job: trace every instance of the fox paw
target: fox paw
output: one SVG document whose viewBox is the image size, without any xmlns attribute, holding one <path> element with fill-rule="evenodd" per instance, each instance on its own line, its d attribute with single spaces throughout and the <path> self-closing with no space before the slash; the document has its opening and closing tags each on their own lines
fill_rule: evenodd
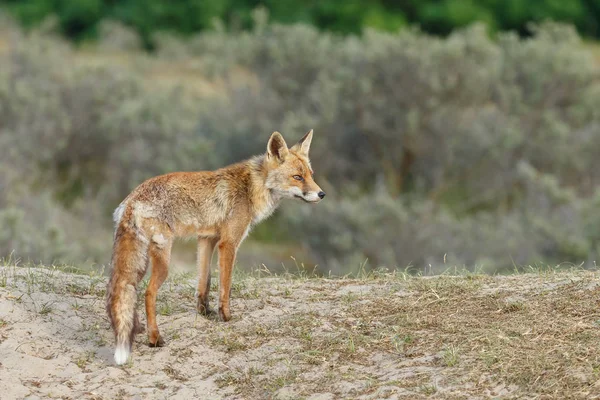
<svg viewBox="0 0 600 400">
<path fill-rule="evenodd" d="M 211 309 L 208 304 L 200 303 L 197 304 L 197 309 L 198 313 L 204 316 L 208 316 L 214 314 L 214 310 Z"/>
<path fill-rule="evenodd" d="M 221 321 L 226 322 L 230 320 L 231 319 L 231 315 L 229 311 L 222 308 L 219 308 L 219 317 Z"/>
<path fill-rule="evenodd" d="M 155 339 L 149 338 L 149 347 L 153 347 L 151 348 L 158 347 L 162 347 L 165 345 L 165 341 L 163 339 L 159 334 L 157 338 L 158 339 Z"/>
</svg>

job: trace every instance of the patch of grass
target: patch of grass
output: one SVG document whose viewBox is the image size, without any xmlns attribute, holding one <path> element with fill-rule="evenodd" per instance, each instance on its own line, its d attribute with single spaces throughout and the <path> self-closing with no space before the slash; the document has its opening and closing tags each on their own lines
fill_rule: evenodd
<svg viewBox="0 0 600 400">
<path fill-rule="evenodd" d="M 180 329 L 166 329 L 162 332 L 164 333 L 164 337 L 167 338 L 167 341 L 178 340 L 182 337 Z"/>
<path fill-rule="evenodd" d="M 168 364 L 163 368 L 163 372 L 168 376 L 173 379 L 177 380 L 181 382 L 185 382 L 189 379 L 179 371 L 172 366 L 172 365 Z"/>
<path fill-rule="evenodd" d="M 159 295 L 157 301 L 157 311 L 158 315 L 165 316 L 170 316 L 177 313 L 184 311 L 183 307 L 181 306 L 182 302 L 181 300 L 177 298 L 170 294 L 166 294 L 164 295 Z"/>
<path fill-rule="evenodd" d="M 157 311 L 157 313 L 162 316 L 169 316 L 173 314 L 174 313 L 174 309 L 173 305 L 171 301 L 163 301 L 158 304 Z"/>
<path fill-rule="evenodd" d="M 346 304 L 350 304 L 349 305 L 353 303 L 359 299 L 359 295 L 356 293 L 352 292 L 348 292 L 343 296 L 343 300 Z"/>
<path fill-rule="evenodd" d="M 83 306 L 83 305 L 78 302 L 76 298 L 75 301 L 71 304 L 71 308 L 75 311 L 80 311 Z"/>
<path fill-rule="evenodd" d="M 403 335 L 399 334 L 395 334 L 390 339 L 397 353 L 404 353 L 406 348 L 411 345 L 414 341 L 414 337 L 410 334 L 405 334 Z"/>
<path fill-rule="evenodd" d="M 36 292 L 70 294 L 82 296 L 85 295 L 93 295 L 99 297 L 103 297 L 105 293 L 106 278 L 102 274 L 103 268 L 85 271 L 73 267 L 61 265 L 54 265 L 48 266 L 32 264 L 24 265 L 5 265 L 0 268 L 0 287 L 10 287 L 21 290 L 27 294 Z"/>
<path fill-rule="evenodd" d="M 241 338 L 238 334 L 228 331 L 217 335 L 212 341 L 213 344 L 223 346 L 227 352 L 231 352 L 247 350 L 248 346 L 241 339 Z"/>
<path fill-rule="evenodd" d="M 519 301 L 511 301 L 513 302 L 508 302 L 501 307 L 500 311 L 504 312 L 505 313 L 510 313 L 514 312 L 523 311 L 524 310 L 526 306 L 523 302 Z"/>
<path fill-rule="evenodd" d="M 44 316 L 49 314 L 53 312 L 54 308 L 54 302 L 45 302 L 39 307 L 38 312 L 39 314 Z"/>
<path fill-rule="evenodd" d="M 256 324 L 254 327 L 254 335 L 258 336 L 259 337 L 268 337 L 270 333 L 269 328 L 266 326 L 262 324 Z"/>
<path fill-rule="evenodd" d="M 86 370 L 87 365 L 93 360 L 95 356 L 95 352 L 91 350 L 85 352 L 78 357 L 75 361 L 76 365 L 82 370 Z"/>
<path fill-rule="evenodd" d="M 457 365 L 459 361 L 459 352 L 457 347 L 453 345 L 450 345 L 444 349 L 442 357 L 443 361 L 444 366 L 452 367 Z"/>
<path fill-rule="evenodd" d="M 265 387 L 269 392 L 273 393 L 285 386 L 287 386 L 296 381 L 298 374 L 297 370 L 289 365 L 284 373 L 269 379 L 265 382 Z"/>
<path fill-rule="evenodd" d="M 240 393 L 239 388 L 246 387 L 252 387 L 252 389 L 257 389 L 261 386 L 259 382 L 258 378 L 265 373 L 263 369 L 252 366 L 251 367 L 243 369 L 239 367 L 231 370 L 219 376 L 215 379 L 215 383 L 221 388 L 234 386 L 237 387 L 236 393 Z"/>
<path fill-rule="evenodd" d="M 179 293 L 179 295 L 188 301 L 195 301 L 196 297 L 195 292 L 196 294 L 196 283 L 192 283 L 188 281 L 181 286 Z"/>
<path fill-rule="evenodd" d="M 478 290 L 481 286 L 481 282 L 468 277 L 459 276 L 457 277 L 453 276 L 449 277 L 443 276 L 438 276 L 434 277 L 414 278 L 408 281 L 408 289 L 420 292 L 423 298 L 428 298 L 436 300 L 442 300 L 450 297 L 464 295 Z"/>
<path fill-rule="evenodd" d="M 500 361 L 499 354 L 492 350 L 491 349 L 487 349 L 487 350 L 482 351 L 479 355 L 480 360 L 482 361 L 486 368 L 489 368 Z"/>
<path fill-rule="evenodd" d="M 432 384 L 424 384 L 426 385 L 421 385 L 419 389 L 424 394 L 430 396 L 436 393 L 437 393 L 438 390 L 436 386 Z"/>
<path fill-rule="evenodd" d="M 7 287 L 8 281 L 8 269 L 4 268 L 5 269 L 0 270 L 0 287 L 4 288 Z"/>
<path fill-rule="evenodd" d="M 311 329 L 307 327 L 307 328 L 301 330 L 300 337 L 303 340 L 307 342 L 312 342 L 313 338 L 312 330 Z"/>
</svg>

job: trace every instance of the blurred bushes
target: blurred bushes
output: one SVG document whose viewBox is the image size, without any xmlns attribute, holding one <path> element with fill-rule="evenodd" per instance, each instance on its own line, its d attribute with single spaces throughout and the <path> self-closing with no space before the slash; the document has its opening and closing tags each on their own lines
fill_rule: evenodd
<svg viewBox="0 0 600 400">
<path fill-rule="evenodd" d="M 105 261 L 110 251 L 110 241 L 102 240 L 102 252 L 88 252 L 97 246 L 98 238 L 110 225 L 110 210 L 136 185 L 150 176 L 192 165 L 195 158 L 201 156 L 204 150 L 204 141 L 193 133 L 197 122 L 194 101 L 177 89 L 152 89 L 137 76 L 121 68 L 93 67 L 80 67 L 73 65 L 72 51 L 67 44 L 45 32 L 38 32 L 26 37 L 14 29 L 10 36 L 10 51 L 0 54 L 0 144 L 2 151 L 0 170 L 4 178 L 0 217 L 11 229 L 0 237 L 0 254 L 5 255 L 14 250 L 19 256 L 48 262 L 57 259 Z M 61 245 L 52 243 L 60 240 L 66 242 L 65 251 L 56 249 Z M 71 242 L 76 249 L 69 252 Z"/>
<path fill-rule="evenodd" d="M 536 262 L 593 261 L 598 242 L 583 232 L 586 218 L 582 216 L 600 181 L 593 164 L 600 148 L 599 67 L 572 28 L 549 23 L 535 29 L 532 38 L 522 39 L 514 34 L 502 34 L 493 42 L 481 26 L 474 26 L 440 39 L 410 30 L 395 34 L 367 31 L 361 38 L 343 38 L 303 25 L 287 26 L 258 24 L 254 31 L 234 35 L 221 31 L 197 36 L 189 41 L 188 56 L 201 56 L 208 71 L 227 77 L 240 68 L 252 71 L 258 82 L 232 86 L 228 100 L 200 116 L 200 132 L 214 142 L 223 162 L 233 162 L 247 152 L 263 151 L 264 137 L 255 133 L 278 129 L 288 135 L 315 127 L 316 134 L 312 153 L 319 183 L 333 196 L 313 210 L 288 207 L 279 224 L 293 223 L 292 237 L 311 249 L 315 260 L 328 269 L 337 264 L 340 271 L 369 257 L 373 265 L 433 265 L 441 269 L 444 261 L 466 265 L 483 264 L 489 269 Z"/>
<path fill-rule="evenodd" d="M 157 42 L 157 58 L 199 61 L 201 71 L 219 84 L 219 90 L 195 98 L 178 89 L 158 89 L 123 69 L 79 67 L 63 63 L 70 48 L 61 41 L 34 34 L 28 38 L 16 33 L 13 51 L 3 57 L 0 75 L 0 144 L 13 155 L 0 159 L 0 168 L 9 172 L 3 210 L 28 210 L 12 222 L 44 232 L 56 225 L 38 217 L 57 204 L 70 208 L 64 223 L 88 218 L 90 244 L 94 243 L 93 227 L 109 227 L 109 212 L 134 186 L 148 176 L 168 171 L 216 168 L 263 151 L 270 131 L 279 130 L 292 142 L 310 128 L 315 128 L 312 157 L 317 179 L 329 196 L 319 206 L 288 205 L 269 223 L 274 232 L 282 232 L 325 271 L 345 272 L 369 258 L 369 265 L 442 269 L 453 265 L 482 266 L 489 271 L 535 262 L 593 262 L 600 249 L 599 173 L 594 163 L 600 151 L 600 87 L 598 64 L 581 43 L 573 28 L 552 24 L 542 25 L 527 39 L 504 33 L 492 41 L 481 26 L 473 26 L 441 39 L 411 30 L 393 34 L 367 30 L 361 37 L 340 37 L 306 25 L 285 26 L 265 23 L 265 14 L 257 13 L 253 30 L 232 34 L 220 29 L 197 35 L 185 43 L 164 35 Z M 38 192 L 55 200 L 51 208 L 44 199 L 36 211 L 21 205 L 21 198 Z M 27 239 L 0 239 L 0 252 L 25 246 Z M 87 248 L 86 235 L 70 235 L 65 229 L 60 240 Z M 30 257 L 51 257 L 43 250 L 29 249 Z"/>
</svg>

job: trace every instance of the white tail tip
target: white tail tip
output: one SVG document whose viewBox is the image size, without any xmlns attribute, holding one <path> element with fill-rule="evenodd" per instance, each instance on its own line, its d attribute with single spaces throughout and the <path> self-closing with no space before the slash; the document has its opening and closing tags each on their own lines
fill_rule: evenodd
<svg viewBox="0 0 600 400">
<path fill-rule="evenodd" d="M 128 360 L 130 355 L 130 353 L 129 349 L 125 346 L 118 346 L 115 352 L 114 359 L 117 365 L 121 365 L 125 364 Z"/>
</svg>

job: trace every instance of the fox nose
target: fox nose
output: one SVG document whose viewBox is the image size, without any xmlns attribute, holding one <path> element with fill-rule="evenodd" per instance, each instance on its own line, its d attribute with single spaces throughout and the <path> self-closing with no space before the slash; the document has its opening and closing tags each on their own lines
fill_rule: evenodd
<svg viewBox="0 0 600 400">
<path fill-rule="evenodd" d="M 323 199 L 325 196 L 326 195 L 325 192 L 321 191 L 318 193 L 318 197 L 321 199 Z"/>
</svg>

